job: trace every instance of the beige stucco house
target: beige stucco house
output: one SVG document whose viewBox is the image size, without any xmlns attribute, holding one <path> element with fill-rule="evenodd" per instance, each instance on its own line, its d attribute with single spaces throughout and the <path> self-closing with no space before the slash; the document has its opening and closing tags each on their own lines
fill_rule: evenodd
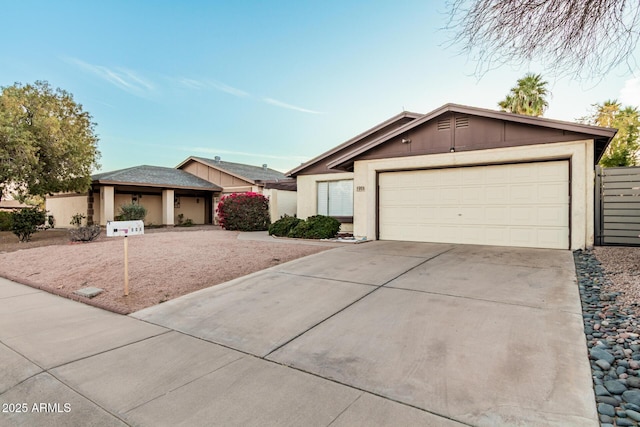
<svg viewBox="0 0 640 427">
<path fill-rule="evenodd" d="M 447 104 L 427 114 L 403 112 L 290 171 L 288 175 L 297 179 L 297 215 L 302 218 L 317 214 L 334 216 L 343 222 L 343 230 L 352 230 L 354 235 L 370 239 L 440 242 L 567 249 L 591 247 L 594 240 L 594 168 L 616 130 L 458 105 Z"/>
<path fill-rule="evenodd" d="M 152 166 L 140 166 L 92 175 L 92 185 L 88 193 L 76 193 L 58 194 L 46 197 L 46 208 L 56 221 L 56 227 L 69 227 L 72 216 L 78 213 L 85 215 L 88 222 L 103 225 L 116 218 L 120 206 L 130 203 L 139 203 L 147 208 L 146 224 L 171 226 L 177 224 L 180 218 L 192 220 L 194 224 L 212 224 L 216 222 L 215 210 L 220 197 L 227 194 L 251 191 L 261 193 L 270 198 L 271 217 L 275 220 L 285 213 L 292 215 L 296 213 L 295 181 L 288 179 L 280 172 L 270 169 L 265 164 L 261 167 L 222 161 L 217 157 L 213 159 L 189 157 L 175 168 Z"/>
</svg>

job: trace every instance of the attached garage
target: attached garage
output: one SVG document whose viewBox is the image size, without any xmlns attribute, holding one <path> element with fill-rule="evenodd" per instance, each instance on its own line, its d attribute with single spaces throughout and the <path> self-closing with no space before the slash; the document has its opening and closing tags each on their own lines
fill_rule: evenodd
<svg viewBox="0 0 640 427">
<path fill-rule="evenodd" d="M 298 217 L 319 213 L 317 200 L 321 182 L 353 179 L 353 235 L 371 240 L 378 239 L 563 249 L 580 249 L 594 245 L 594 168 L 617 130 L 452 104 L 447 104 L 425 115 L 410 113 L 397 116 L 317 157 L 289 173 L 298 179 Z"/>
<path fill-rule="evenodd" d="M 421 241 L 569 249 L 569 161 L 542 162 L 387 172 L 378 174 L 379 214 L 379 239 L 392 240 Z"/>
</svg>

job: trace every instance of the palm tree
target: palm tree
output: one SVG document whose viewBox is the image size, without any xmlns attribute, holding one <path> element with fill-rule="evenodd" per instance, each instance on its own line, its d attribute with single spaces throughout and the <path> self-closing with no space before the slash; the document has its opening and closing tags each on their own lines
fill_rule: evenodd
<svg viewBox="0 0 640 427">
<path fill-rule="evenodd" d="M 510 93 L 501 101 L 498 104 L 502 111 L 533 116 L 542 116 L 548 105 L 546 98 L 551 94 L 547 88 L 548 82 L 542 80 L 542 76 L 538 74 L 529 73 L 517 81 L 517 85 L 511 89 Z"/>
<path fill-rule="evenodd" d="M 616 99 L 606 101 L 601 104 L 593 104 L 594 111 L 591 115 L 578 119 L 579 122 L 587 124 L 618 129 L 617 133 L 611 141 L 599 163 L 603 167 L 611 167 L 634 166 L 638 163 L 638 155 L 640 152 L 640 111 L 635 107 L 627 106 L 623 107 Z"/>
</svg>

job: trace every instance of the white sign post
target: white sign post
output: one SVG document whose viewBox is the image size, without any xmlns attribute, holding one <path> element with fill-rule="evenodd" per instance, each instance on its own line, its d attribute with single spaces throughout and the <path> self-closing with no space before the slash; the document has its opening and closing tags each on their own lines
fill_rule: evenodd
<svg viewBox="0 0 640 427">
<path fill-rule="evenodd" d="M 124 236 L 124 295 L 129 296 L 128 258 L 128 241 L 127 237 L 131 235 L 144 235 L 144 223 L 140 220 L 135 221 L 111 221 L 107 222 L 107 237 L 113 237 Z"/>
</svg>

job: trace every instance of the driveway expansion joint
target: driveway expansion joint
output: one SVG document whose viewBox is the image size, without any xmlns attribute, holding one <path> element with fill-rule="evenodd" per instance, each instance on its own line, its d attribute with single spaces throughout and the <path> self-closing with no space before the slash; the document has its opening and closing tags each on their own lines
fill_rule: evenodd
<svg viewBox="0 0 640 427">
<path fill-rule="evenodd" d="M 365 298 L 391 282 L 397 279 L 403 275 L 419 267 L 441 255 L 453 250 L 455 248 L 451 248 L 428 258 L 419 257 L 425 260 L 388 280 L 380 285 L 376 286 L 371 290 L 334 313 L 319 321 L 290 339 L 268 352 L 264 357 L 265 358 L 269 356 L 305 334 L 330 319 L 341 313 L 350 307 L 361 301 Z"/>
</svg>

